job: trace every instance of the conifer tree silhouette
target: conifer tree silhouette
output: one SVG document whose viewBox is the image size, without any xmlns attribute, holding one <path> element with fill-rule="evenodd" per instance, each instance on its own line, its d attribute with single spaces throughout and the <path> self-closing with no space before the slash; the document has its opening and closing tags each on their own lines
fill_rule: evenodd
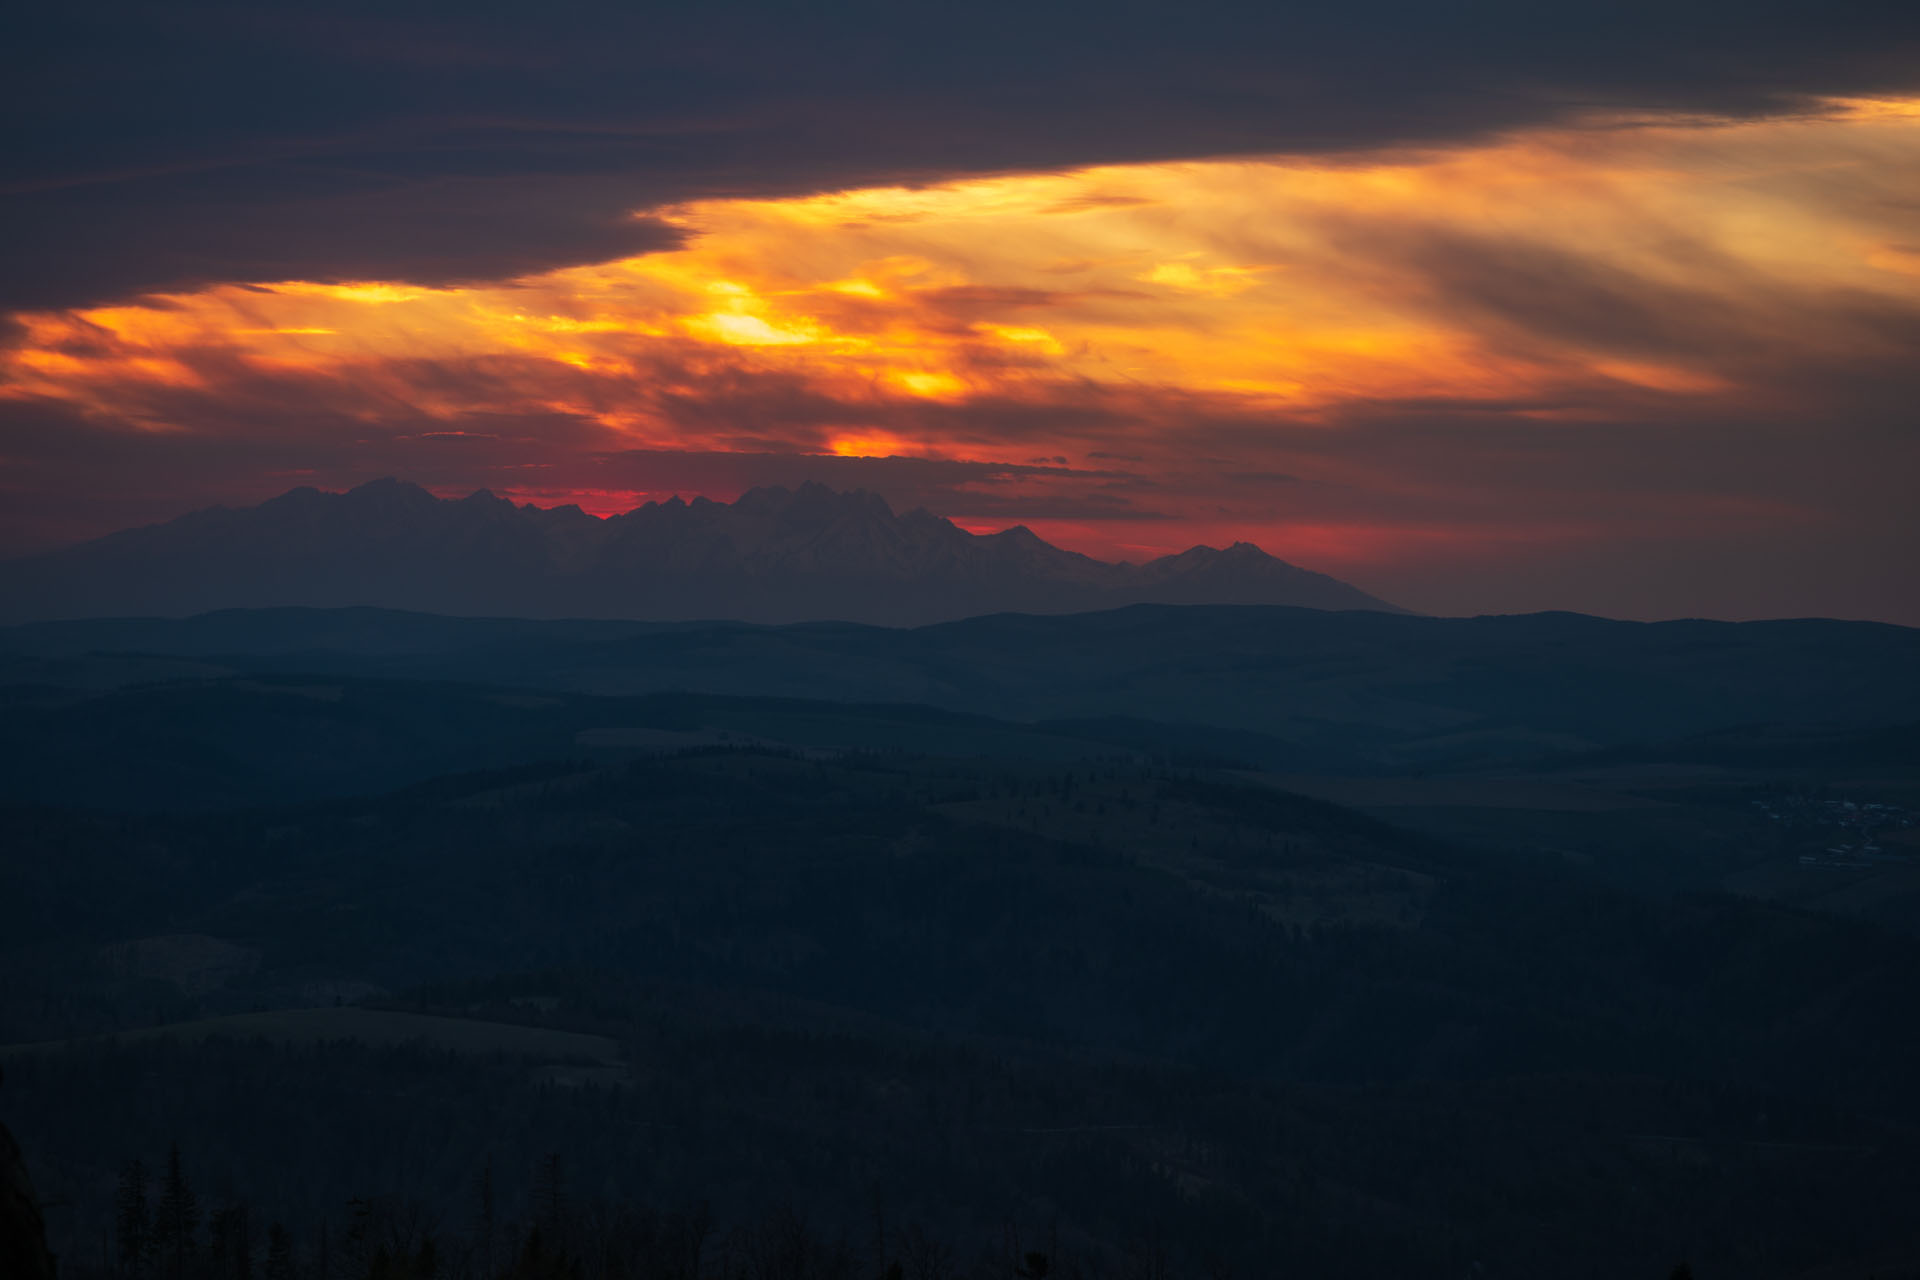
<svg viewBox="0 0 1920 1280">
<path fill-rule="evenodd" d="M 263 1270 L 263 1280 L 296 1280 L 296 1274 L 291 1235 L 282 1223 L 274 1222 L 268 1228 L 267 1247 Z"/>
<path fill-rule="evenodd" d="M 188 1280 L 196 1252 L 199 1217 L 197 1201 L 183 1173 L 179 1149 L 177 1143 L 170 1145 L 167 1168 L 155 1217 L 153 1237 L 161 1271 L 166 1280 Z"/>
<path fill-rule="evenodd" d="M 122 1170 L 116 1195 L 116 1255 L 120 1274 L 128 1280 L 145 1280 L 152 1260 L 153 1226 L 148 1197 L 149 1175 L 144 1163 L 136 1158 L 128 1163 Z"/>
</svg>

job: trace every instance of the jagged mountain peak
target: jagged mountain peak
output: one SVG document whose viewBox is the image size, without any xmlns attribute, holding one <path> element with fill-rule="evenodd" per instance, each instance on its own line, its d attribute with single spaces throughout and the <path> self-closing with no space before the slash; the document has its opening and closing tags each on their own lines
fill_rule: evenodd
<svg viewBox="0 0 1920 1280">
<path fill-rule="evenodd" d="M 1207 544 L 1198 544 L 1183 551 L 1159 558 L 1164 560 L 1211 561 L 1230 559 L 1246 561 L 1274 559 L 1255 543 L 1243 540 L 1234 542 L 1223 548 L 1217 548 Z"/>
<path fill-rule="evenodd" d="M 344 496 L 348 501 L 398 503 L 419 506 L 442 501 L 426 489 L 415 483 L 393 477 L 384 477 L 362 483 L 348 490 Z"/>
</svg>

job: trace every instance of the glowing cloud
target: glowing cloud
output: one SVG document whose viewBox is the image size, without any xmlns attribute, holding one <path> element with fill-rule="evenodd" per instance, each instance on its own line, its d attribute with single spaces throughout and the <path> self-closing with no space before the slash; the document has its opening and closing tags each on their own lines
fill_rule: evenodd
<svg viewBox="0 0 1920 1280">
<path fill-rule="evenodd" d="M 1843 102 L 1800 117 L 1749 122 L 1622 120 L 1525 134 L 1454 150 L 1322 159 L 1183 162 L 999 177 L 780 200 L 713 201 L 642 212 L 685 233 L 679 249 L 487 285 L 432 289 L 383 283 L 250 282 L 84 310 L 22 314 L 0 359 L 1 397 L 65 407 L 110 432 L 203 432 L 210 405 L 269 421 L 277 402 L 320 408 L 371 433 L 508 420 L 580 424 L 564 445 L 519 428 L 522 465 L 547 466 L 563 454 L 653 448 L 1028 462 L 1039 453 L 1091 475 L 1115 519 L 1138 517 L 1143 495 L 1186 522 L 1155 550 L 1197 531 L 1288 537 L 1326 563 L 1384 563 L 1470 543 L 1604 535 L 1605 519 L 1562 494 L 1509 496 L 1504 515 L 1463 520 L 1460 472 L 1398 465 L 1337 446 L 1399 413 L 1397 431 L 1445 432 L 1460 421 L 1526 432 L 1836 413 L 1906 377 L 1920 323 L 1920 257 L 1909 210 L 1920 206 L 1920 107 L 1908 102 Z M 1718 509 L 1694 490 L 1639 519 L 1713 521 L 1795 509 L 1770 499 Z M 1058 530 L 1100 550 L 1137 546 L 1092 507 Z M 1330 506 L 1334 490 L 1365 491 L 1394 509 Z M 1283 476 L 1294 513 L 1280 516 L 1263 475 Z"/>
</svg>

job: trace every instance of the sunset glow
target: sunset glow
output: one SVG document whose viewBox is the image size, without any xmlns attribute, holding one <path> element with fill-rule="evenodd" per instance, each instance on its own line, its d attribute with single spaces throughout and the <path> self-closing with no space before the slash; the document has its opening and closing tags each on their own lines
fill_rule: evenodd
<svg viewBox="0 0 1920 1280">
<path fill-rule="evenodd" d="M 948 512 L 985 528 L 999 508 L 1098 554 L 1175 550 L 1203 536 L 1244 536 L 1331 568 L 1417 563 L 1435 549 L 1578 540 L 1616 517 L 1580 497 L 1547 492 L 1477 515 L 1457 476 L 1356 458 L 1334 442 L 1399 413 L 1410 457 L 1422 453 L 1415 421 L 1550 434 L 1777 413 L 1827 394 L 1835 377 L 1901 365 L 1920 312 L 1920 264 L 1909 213 L 1920 200 L 1920 111 L 1912 101 L 1852 101 L 1789 118 L 1738 122 L 1631 119 L 1517 133 L 1474 146 L 1305 160 L 1272 158 L 1110 166 L 778 199 L 712 200 L 640 212 L 680 229 L 681 248 L 491 283 L 433 288 L 382 281 L 257 281 L 70 311 L 26 312 L 0 362 L 8 399 L 65 406 L 110 432 L 198 434 L 214 418 L 268 422 L 293 409 L 325 430 L 442 444 L 492 442 L 444 484 L 605 509 L 681 482 L 636 471 L 611 484 L 595 461 L 639 451 L 944 460 L 1014 468 L 957 487 L 992 499 L 985 510 Z M 1793 504 L 1655 490 L 1634 517 L 1645 526 L 1792 518 Z"/>
</svg>

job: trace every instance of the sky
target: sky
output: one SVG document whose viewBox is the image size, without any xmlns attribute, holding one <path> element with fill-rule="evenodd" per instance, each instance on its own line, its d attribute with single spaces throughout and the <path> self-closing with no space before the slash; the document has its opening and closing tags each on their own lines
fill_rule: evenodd
<svg viewBox="0 0 1920 1280">
<path fill-rule="evenodd" d="M 980 532 L 1022 523 L 1060 545 L 1119 560 L 1244 539 L 1415 610 L 1452 614 L 1562 608 L 1627 617 L 1828 615 L 1920 623 L 1920 12 L 1912 5 L 1472 5 L 742 6 L 188 5 L 23 13 L 2 45 L 15 139 L 0 157 L 0 555 L 27 553 L 207 506 L 398 475 L 451 497 L 476 490 L 607 514 L 677 493 L 729 499 L 755 485 L 819 480 L 932 510 Z"/>
</svg>

